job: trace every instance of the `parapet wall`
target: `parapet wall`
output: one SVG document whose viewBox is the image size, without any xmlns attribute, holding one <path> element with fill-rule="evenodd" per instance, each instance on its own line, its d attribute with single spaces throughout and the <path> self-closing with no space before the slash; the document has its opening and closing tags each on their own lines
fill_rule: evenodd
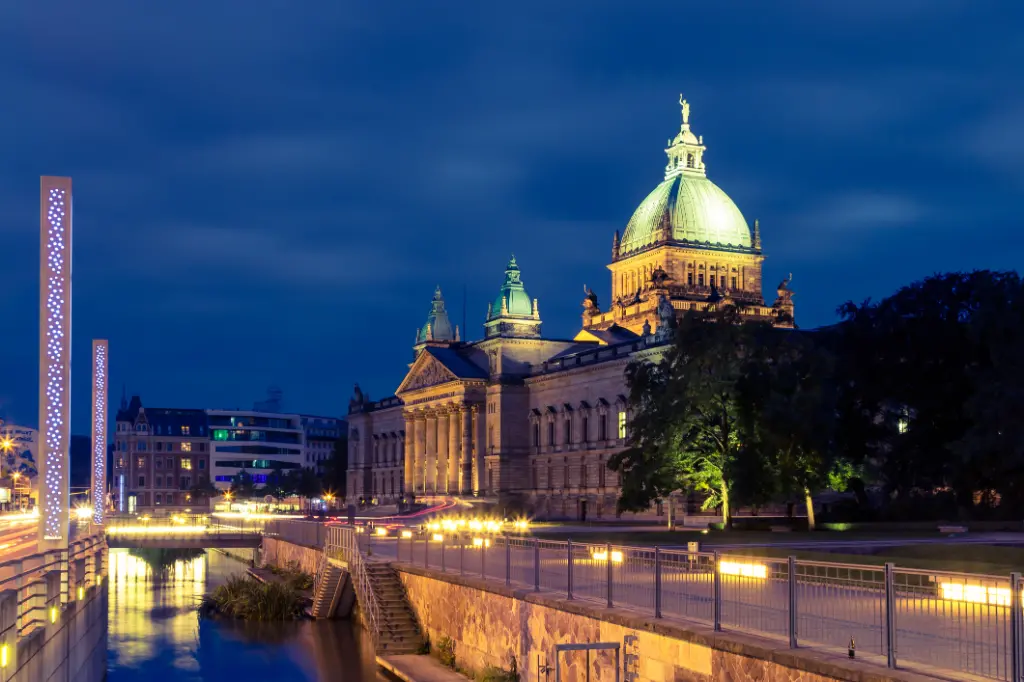
<svg viewBox="0 0 1024 682">
<path fill-rule="evenodd" d="M 315 575 L 317 571 L 317 565 L 320 558 L 323 554 L 322 550 L 268 537 L 263 537 L 261 561 L 264 566 L 271 565 L 283 568 L 295 563 L 300 570 Z"/>
<path fill-rule="evenodd" d="M 35 629 L 32 633 L 18 641 L 13 659 L 14 669 L 7 678 L 0 670 L 0 680 L 7 682 L 63 682 L 70 679 L 76 682 L 101 682 L 106 678 L 107 660 L 107 618 L 108 600 L 107 583 L 105 578 L 100 584 L 84 588 L 83 600 L 68 603 L 56 622 Z"/>
<path fill-rule="evenodd" d="M 788 648 L 785 643 L 645 617 L 630 611 L 602 608 L 594 604 L 508 587 L 488 581 L 446 574 L 404 564 L 394 564 L 419 623 L 435 647 L 445 636 L 454 641 L 456 664 L 475 674 L 492 665 L 508 670 L 514 656 L 521 680 L 555 679 L 555 644 L 618 642 L 633 661 L 629 667 L 636 682 L 710 682 L 717 679 L 732 682 L 825 682 L 832 679 L 859 682 L 885 682 L 929 679 L 918 675 L 862 661 L 852 661 L 837 653 Z M 589 678 L 586 673 L 586 655 L 582 652 L 561 653 L 561 681 L 615 682 L 616 678 L 613 653 L 591 653 Z"/>
</svg>

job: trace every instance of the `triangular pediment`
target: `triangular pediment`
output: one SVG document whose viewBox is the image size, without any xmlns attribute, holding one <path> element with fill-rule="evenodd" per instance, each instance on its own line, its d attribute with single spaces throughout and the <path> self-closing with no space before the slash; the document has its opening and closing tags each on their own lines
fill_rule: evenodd
<svg viewBox="0 0 1024 682">
<path fill-rule="evenodd" d="M 405 378 L 396 391 L 396 395 L 450 382 L 459 378 L 456 374 L 448 369 L 436 358 L 428 352 L 422 352 L 413 364 Z"/>
</svg>

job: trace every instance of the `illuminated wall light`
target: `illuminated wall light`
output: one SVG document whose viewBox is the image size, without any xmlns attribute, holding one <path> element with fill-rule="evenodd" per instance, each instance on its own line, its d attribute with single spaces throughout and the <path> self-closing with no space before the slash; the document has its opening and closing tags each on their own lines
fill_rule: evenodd
<svg viewBox="0 0 1024 682">
<path fill-rule="evenodd" d="M 412 538 L 413 534 L 412 531 L 408 530 L 404 530 L 402 531 L 401 532 L 401 538 L 404 539 L 408 539 Z"/>
<path fill-rule="evenodd" d="M 57 607 L 51 606 L 49 612 L 49 619 L 51 624 L 55 623 L 57 619 L 58 611 Z"/>
<path fill-rule="evenodd" d="M 593 560 L 600 562 L 608 562 L 608 551 L 594 551 L 591 555 Z M 611 553 L 611 559 L 612 563 L 622 563 L 624 558 L 622 552 L 614 550 Z"/>
<path fill-rule="evenodd" d="M 9 663 L 9 645 L 5 643 L 0 646 L 0 668 L 6 668 Z"/>
<path fill-rule="evenodd" d="M 40 397 L 39 404 L 41 497 L 40 536 L 44 544 L 62 546 L 67 542 L 69 503 L 68 485 L 70 408 L 71 278 L 72 199 L 71 178 L 44 176 L 40 178 L 40 352 L 39 373 Z"/>
<path fill-rule="evenodd" d="M 758 563 L 750 563 L 730 561 L 719 561 L 719 574 L 750 578 L 767 579 L 767 565 Z"/>
<path fill-rule="evenodd" d="M 940 590 L 944 600 L 1004 606 L 1010 606 L 1011 592 L 1010 588 L 988 587 L 980 585 L 975 585 L 956 583 L 940 583 Z"/>
<path fill-rule="evenodd" d="M 109 345 L 107 340 L 97 339 L 92 342 L 93 357 L 92 398 L 92 447 L 93 459 L 91 489 L 92 497 L 93 521 L 97 524 L 103 524 L 106 499 L 107 421 L 108 387 L 108 367 Z"/>
<path fill-rule="evenodd" d="M 441 534 L 433 534 L 432 539 L 432 541 L 437 542 L 441 542 L 444 540 L 444 536 Z"/>
<path fill-rule="evenodd" d="M 383 537 L 387 536 L 387 529 L 383 527 L 380 527 L 376 528 L 375 533 L 378 536 Z"/>
<path fill-rule="evenodd" d="M 77 590 L 77 600 L 81 602 L 84 598 L 84 587 L 78 587 Z"/>
</svg>

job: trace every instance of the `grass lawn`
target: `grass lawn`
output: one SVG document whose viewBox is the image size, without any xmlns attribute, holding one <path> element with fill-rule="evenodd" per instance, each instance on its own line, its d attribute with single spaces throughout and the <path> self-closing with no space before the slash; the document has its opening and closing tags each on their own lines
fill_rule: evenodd
<svg viewBox="0 0 1024 682">
<path fill-rule="evenodd" d="M 879 566 L 886 562 L 893 562 L 899 567 L 1005 576 L 1014 571 L 1024 571 L 1024 547 L 949 543 L 909 544 L 901 546 L 870 547 L 870 541 L 905 539 L 942 539 L 940 533 L 923 531 L 863 532 L 799 532 L 775 533 L 764 531 L 711 531 L 705 534 L 699 531 L 672 531 L 660 530 L 624 532 L 611 529 L 585 533 L 564 531 L 556 527 L 534 529 L 534 535 L 543 539 L 560 540 L 572 539 L 580 542 L 649 547 L 654 546 L 684 546 L 691 541 L 701 542 L 701 548 L 709 552 L 722 545 L 753 545 L 749 548 L 721 550 L 726 554 L 785 558 L 791 555 L 803 560 L 863 564 Z M 758 547 L 754 545 L 772 543 L 797 543 L 818 544 L 838 541 L 862 541 L 865 546 L 857 554 L 842 546 L 831 550 L 824 548 Z"/>
</svg>

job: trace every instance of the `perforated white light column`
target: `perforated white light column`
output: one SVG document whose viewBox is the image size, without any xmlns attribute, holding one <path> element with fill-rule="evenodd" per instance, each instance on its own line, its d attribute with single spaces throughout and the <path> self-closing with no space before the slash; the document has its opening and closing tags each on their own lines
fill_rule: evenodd
<svg viewBox="0 0 1024 682">
<path fill-rule="evenodd" d="M 103 524 L 106 497 L 107 417 L 109 344 L 107 340 L 93 340 L 92 347 L 93 369 L 92 384 L 92 469 L 91 490 L 93 509 L 93 521 L 97 524 Z"/>
<path fill-rule="evenodd" d="M 39 451 L 40 499 L 39 541 L 41 549 L 67 547 L 69 531 L 69 477 L 71 294 L 72 187 L 71 178 L 42 176 L 40 182 L 40 279 Z"/>
</svg>

